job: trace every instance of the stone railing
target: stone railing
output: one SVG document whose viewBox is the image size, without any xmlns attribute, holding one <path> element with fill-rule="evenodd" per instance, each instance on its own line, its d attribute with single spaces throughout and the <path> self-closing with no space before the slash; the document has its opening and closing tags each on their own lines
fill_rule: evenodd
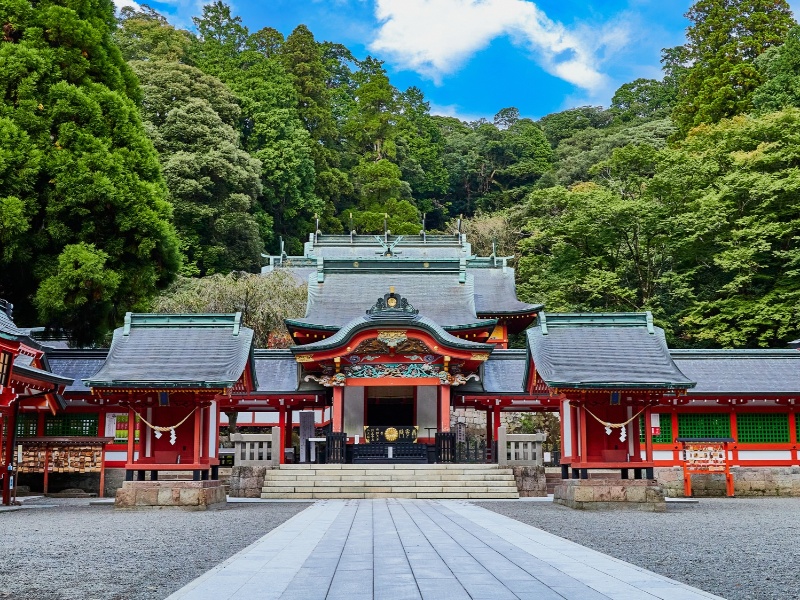
<svg viewBox="0 0 800 600">
<path fill-rule="evenodd" d="M 267 434 L 231 434 L 231 440 L 234 444 L 234 466 L 278 466 L 279 458 L 280 432 L 279 428 L 274 427 L 271 433 Z"/>
<path fill-rule="evenodd" d="M 544 433 L 532 434 L 506 434 L 506 427 L 499 427 L 497 436 L 498 462 L 499 466 L 543 466 L 543 454 L 542 445 L 546 437 Z"/>
</svg>

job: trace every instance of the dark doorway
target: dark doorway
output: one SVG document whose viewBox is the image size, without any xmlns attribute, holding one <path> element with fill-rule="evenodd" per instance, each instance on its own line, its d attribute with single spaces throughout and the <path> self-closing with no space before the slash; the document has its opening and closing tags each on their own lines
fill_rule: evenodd
<svg viewBox="0 0 800 600">
<path fill-rule="evenodd" d="M 413 398 L 399 397 L 385 398 L 367 398 L 366 425 L 371 426 L 410 426 L 414 424 L 414 405 Z"/>
</svg>

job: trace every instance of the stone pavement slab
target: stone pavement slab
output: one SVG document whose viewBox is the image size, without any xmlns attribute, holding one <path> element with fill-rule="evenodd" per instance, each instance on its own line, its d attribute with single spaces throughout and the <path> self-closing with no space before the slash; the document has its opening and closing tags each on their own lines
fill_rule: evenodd
<svg viewBox="0 0 800 600">
<path fill-rule="evenodd" d="M 395 600 L 525 600 L 699 600 L 719 597 L 619 560 L 464 501 L 383 499 L 379 500 L 332 500 L 318 502 L 172 595 L 167 600 L 250 600 L 254 599 L 355 600 L 386 597 Z"/>
</svg>

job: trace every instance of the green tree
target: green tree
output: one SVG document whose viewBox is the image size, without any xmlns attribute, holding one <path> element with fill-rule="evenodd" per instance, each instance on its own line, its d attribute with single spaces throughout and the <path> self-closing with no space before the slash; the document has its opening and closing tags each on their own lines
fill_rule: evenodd
<svg viewBox="0 0 800 600">
<path fill-rule="evenodd" d="M 4 194 L 0 210 L 11 217 L 0 233 L 0 257 L 4 278 L 2 294 L 18 306 L 21 321 L 34 321 L 32 298 L 45 325 L 64 328 L 79 344 L 99 340 L 124 311 L 143 308 L 159 287 L 169 284 L 179 266 L 179 253 L 164 182 L 160 174 L 157 155 L 142 126 L 136 104 L 142 96 L 135 78 L 110 36 L 116 24 L 111 0 L 42 1 L 35 4 L 20 0 L 6 1 L 0 11 L 3 35 L 0 45 L 0 86 L 3 91 L 0 112 L 0 127 L 10 135 L 0 137 L 0 156 L 10 156 L 17 174 L 2 166 Z"/>
<path fill-rule="evenodd" d="M 606 127 L 612 123 L 614 114 L 600 107 L 583 106 L 544 116 L 538 122 L 550 144 L 555 148 L 560 141 L 573 135 L 578 131 L 589 128 L 601 128 Z"/>
<path fill-rule="evenodd" d="M 637 120 L 651 120 L 668 116 L 676 98 L 675 90 L 669 88 L 669 84 L 663 81 L 639 78 L 632 82 L 624 84 L 617 90 L 612 98 L 610 110 L 619 119 L 625 122 Z"/>
<path fill-rule="evenodd" d="M 312 34 L 305 25 L 300 25 L 287 38 L 281 47 L 279 57 L 294 86 L 297 98 L 298 115 L 310 137 L 312 142 L 310 147 L 315 169 L 315 185 L 314 192 L 317 197 L 332 204 L 338 203 L 342 195 L 351 189 L 346 174 L 339 169 L 338 134 L 332 111 L 331 100 L 331 92 L 328 86 L 329 75 L 324 58 L 324 47 L 316 42 Z"/>
<path fill-rule="evenodd" d="M 691 284 L 696 300 L 683 314 L 682 323 L 688 341 L 724 346 L 783 346 L 796 336 L 796 326 L 800 312 L 800 254 L 797 242 L 800 237 L 800 209 L 796 200 L 798 189 L 796 174 L 799 166 L 796 149 L 800 141 L 800 110 L 791 108 L 759 117 L 740 116 L 712 126 L 696 128 L 679 147 L 666 151 L 654 183 L 664 198 L 673 203 L 690 201 L 682 223 L 676 225 L 682 229 L 683 251 L 679 268 L 691 276 Z M 688 174 L 686 165 L 695 168 Z"/>
<path fill-rule="evenodd" d="M 698 0 L 685 15 L 692 22 L 687 31 L 686 56 L 691 65 L 680 83 L 680 97 L 672 114 L 681 134 L 686 134 L 690 128 L 702 123 L 714 123 L 722 119 L 752 110 L 753 93 L 762 82 L 762 77 L 754 63 L 755 59 L 767 49 L 782 43 L 788 31 L 795 23 L 786 0 Z"/>
<path fill-rule="evenodd" d="M 218 1 L 204 7 L 202 16 L 194 20 L 200 35 L 194 58 L 198 67 L 222 80 L 240 100 L 242 111 L 240 130 L 243 149 L 261 162 L 262 193 L 258 204 L 272 220 L 274 231 L 287 241 L 287 252 L 300 254 L 306 233 L 311 230 L 315 213 L 332 215 L 334 209 L 314 194 L 316 178 L 312 139 L 299 116 L 295 88 L 280 59 L 280 53 L 265 52 L 264 31 L 251 35 L 238 16 L 234 16 L 228 6 Z M 261 222 L 262 231 L 268 229 L 269 223 Z"/>
<path fill-rule="evenodd" d="M 238 134 L 234 128 L 239 118 L 240 110 L 232 93 L 217 79 L 187 65 L 157 61 L 131 63 L 142 84 L 144 99 L 142 114 L 160 156 L 163 170 L 175 211 L 175 221 L 187 260 L 183 272 L 203 274 L 236 270 L 256 270 L 260 265 L 263 242 L 258 222 L 253 214 L 256 201 L 261 192 L 261 163 L 240 148 Z"/>
<path fill-rule="evenodd" d="M 254 330 L 254 346 L 260 348 L 282 348 L 292 344 L 284 323 L 285 318 L 300 318 L 304 315 L 307 301 L 307 286 L 286 270 L 277 270 L 267 274 L 257 274 L 234 272 L 224 275 L 220 274 L 199 278 L 180 277 L 173 285 L 153 301 L 151 311 L 166 313 L 221 313 L 242 312 L 242 325 Z"/>
<path fill-rule="evenodd" d="M 776 111 L 789 106 L 800 107 L 800 27 L 794 27 L 788 32 L 784 45 L 771 47 L 756 59 L 756 64 L 765 81 L 753 94 L 753 105 L 760 112 Z"/>
<path fill-rule="evenodd" d="M 160 60 L 176 62 L 188 62 L 194 40 L 193 36 L 187 31 L 175 28 L 167 22 L 166 18 L 144 3 L 137 8 L 129 6 L 122 7 L 120 11 L 119 25 L 113 32 L 113 39 L 120 49 L 126 61 L 141 60 Z"/>
</svg>

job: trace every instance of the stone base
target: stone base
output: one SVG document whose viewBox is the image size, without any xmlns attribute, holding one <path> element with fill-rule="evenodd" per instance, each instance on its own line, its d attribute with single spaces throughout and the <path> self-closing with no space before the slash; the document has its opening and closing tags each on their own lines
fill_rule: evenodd
<svg viewBox="0 0 800 600">
<path fill-rule="evenodd" d="M 564 480 L 555 487 L 554 496 L 554 503 L 577 509 L 588 510 L 609 510 L 622 509 L 655 512 L 662 512 L 666 510 L 666 505 L 662 488 L 655 480 L 586 479 L 585 479 Z"/>
<path fill-rule="evenodd" d="M 730 468 L 734 483 L 734 495 L 740 497 L 765 496 L 800 496 L 800 467 L 734 467 Z M 692 497 L 726 497 L 726 488 L 724 474 L 697 474 L 692 476 Z M 655 468 L 655 475 L 668 497 L 684 497 L 683 467 Z"/>
<path fill-rule="evenodd" d="M 270 467 L 238 466 L 232 468 L 229 483 L 229 494 L 231 497 L 252 498 L 260 498 L 264 487 L 265 477 L 267 470 L 272 470 Z"/>
<path fill-rule="evenodd" d="M 218 480 L 196 481 L 174 481 L 126 481 L 121 488 L 116 491 L 115 508 L 126 509 L 167 508 L 179 508 L 187 510 L 205 510 L 225 507 L 226 501 L 225 487 Z"/>
<path fill-rule="evenodd" d="M 520 497 L 542 497 L 547 496 L 547 484 L 545 471 L 544 467 L 538 466 L 513 466 L 512 469 Z"/>
</svg>

